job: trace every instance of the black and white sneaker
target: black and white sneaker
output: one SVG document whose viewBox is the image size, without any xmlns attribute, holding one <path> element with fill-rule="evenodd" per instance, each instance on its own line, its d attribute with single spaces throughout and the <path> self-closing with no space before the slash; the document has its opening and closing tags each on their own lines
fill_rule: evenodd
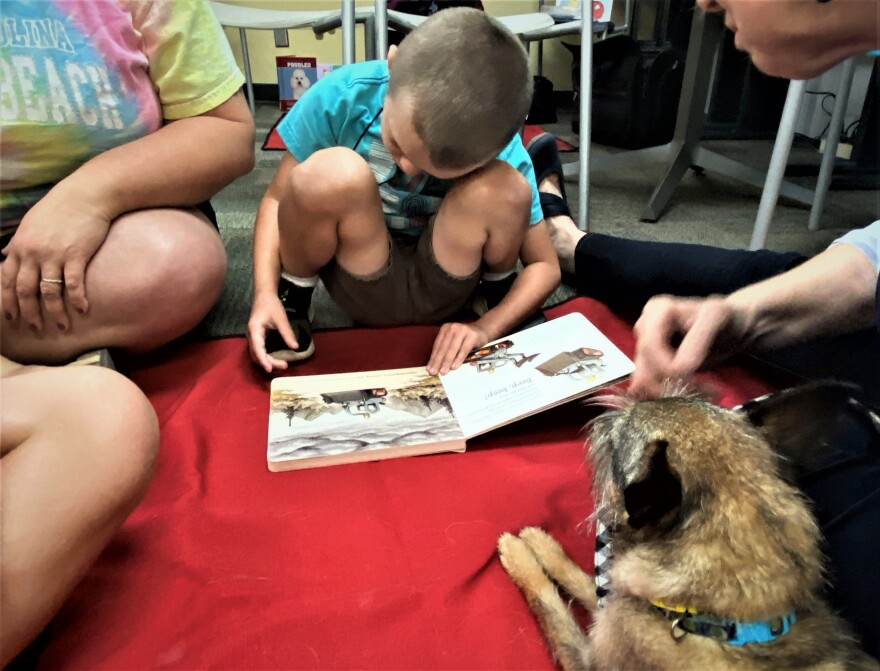
<svg viewBox="0 0 880 671">
<path fill-rule="evenodd" d="M 297 362 L 311 357 L 315 350 L 312 334 L 312 327 L 311 323 L 314 316 L 314 312 L 310 304 L 314 287 L 300 287 L 283 278 L 279 278 L 278 295 L 285 310 L 287 318 L 299 345 L 296 350 L 291 349 L 283 339 L 277 330 L 270 330 L 266 332 L 265 343 L 267 354 L 274 358 L 288 362 Z"/>
</svg>

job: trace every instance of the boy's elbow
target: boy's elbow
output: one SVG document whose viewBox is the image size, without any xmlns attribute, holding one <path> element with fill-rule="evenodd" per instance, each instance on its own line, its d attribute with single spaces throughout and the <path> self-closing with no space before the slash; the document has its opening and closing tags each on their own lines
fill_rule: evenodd
<svg viewBox="0 0 880 671">
<path fill-rule="evenodd" d="M 552 286 L 554 291 L 561 283 L 562 279 L 561 269 L 557 260 L 554 258 L 552 262 L 548 262 L 548 281 Z"/>
<path fill-rule="evenodd" d="M 544 284 L 548 289 L 548 295 L 558 287 L 562 280 L 562 273 L 557 259 L 555 257 L 544 260 L 540 263 L 541 271 L 541 275 L 544 280 Z"/>
</svg>

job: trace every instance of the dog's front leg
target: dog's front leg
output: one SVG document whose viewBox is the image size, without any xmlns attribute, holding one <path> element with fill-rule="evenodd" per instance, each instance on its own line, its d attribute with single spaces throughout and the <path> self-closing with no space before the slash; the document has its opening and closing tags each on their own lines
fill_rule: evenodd
<svg viewBox="0 0 880 671">
<path fill-rule="evenodd" d="M 556 588 L 542 568 L 540 563 L 527 544 L 519 537 L 506 533 L 499 538 L 498 545 L 499 557 L 505 569 L 524 596 L 530 609 L 537 619 L 554 656 L 565 671 L 586 671 L 591 668 L 592 656 L 588 639 L 572 616 Z"/>
<path fill-rule="evenodd" d="M 590 613 L 595 613 L 598 607 L 595 586 L 592 578 L 568 556 L 559 543 L 540 528 L 532 527 L 526 527 L 520 531 L 519 536 L 529 547 L 551 579 L 556 583 Z"/>
</svg>

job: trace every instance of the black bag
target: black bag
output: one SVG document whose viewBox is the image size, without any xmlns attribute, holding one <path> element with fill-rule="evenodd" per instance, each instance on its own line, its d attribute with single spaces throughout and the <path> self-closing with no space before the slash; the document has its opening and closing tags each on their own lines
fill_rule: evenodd
<svg viewBox="0 0 880 671">
<path fill-rule="evenodd" d="M 553 83 L 545 77 L 536 75 L 534 81 L 533 97 L 526 121 L 527 124 L 557 123 L 557 113 Z"/>
<path fill-rule="evenodd" d="M 672 140 L 682 84 L 685 57 L 674 48 L 656 49 L 645 49 L 629 36 L 617 35 L 596 43 L 593 56 L 594 65 L 592 95 L 592 142 L 630 150 L 664 144 Z M 580 46 L 565 44 L 574 57 L 572 75 L 575 91 L 578 92 L 580 77 Z M 576 105 L 572 126 L 573 132 L 579 132 L 579 110 Z"/>
</svg>

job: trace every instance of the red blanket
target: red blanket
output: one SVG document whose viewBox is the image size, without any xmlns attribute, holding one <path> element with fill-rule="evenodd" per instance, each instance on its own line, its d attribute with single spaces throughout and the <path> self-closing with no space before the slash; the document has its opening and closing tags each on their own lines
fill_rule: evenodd
<svg viewBox="0 0 880 671">
<path fill-rule="evenodd" d="M 574 402 L 470 441 L 468 451 L 272 474 L 266 466 L 269 379 L 251 364 L 243 338 L 173 347 L 130 373 L 153 401 L 161 422 L 162 442 L 157 472 L 146 497 L 49 628 L 38 651 L 41 669 L 404 669 L 553 669 L 553 664 L 526 605 L 496 559 L 495 544 L 500 533 L 530 525 L 543 526 L 586 568 L 592 568 L 593 531 L 584 522 L 592 508 L 580 430 L 597 411 Z M 305 375 L 425 364 L 436 329 L 429 326 L 379 330 L 352 330 L 316 333 L 316 356 L 296 369 Z M 631 356 L 633 343 L 628 326 L 595 302 L 578 298 L 549 312 L 549 317 L 580 310 Z M 720 403 L 730 406 L 768 390 L 767 385 L 731 367 L 705 379 L 720 391 Z"/>
</svg>

